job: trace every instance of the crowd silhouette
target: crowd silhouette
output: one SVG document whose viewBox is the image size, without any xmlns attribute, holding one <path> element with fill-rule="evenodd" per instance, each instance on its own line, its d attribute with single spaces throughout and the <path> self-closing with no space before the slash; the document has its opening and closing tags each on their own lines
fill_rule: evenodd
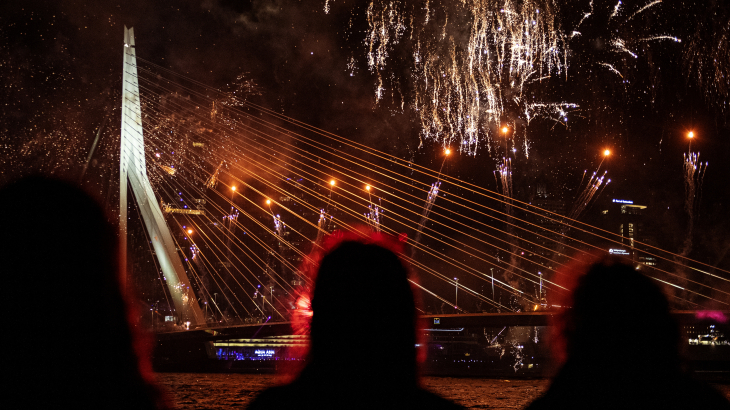
<svg viewBox="0 0 730 410">
<path fill-rule="evenodd" d="M 0 340 L 0 365 L 7 376 L 0 388 L 0 403 L 6 408 L 168 409 L 169 405 L 152 382 L 148 347 L 132 325 L 134 315 L 120 285 L 116 234 L 102 209 L 84 192 L 66 182 L 31 176 L 0 188 L 0 259 L 4 281 L 5 331 Z M 403 244 L 382 234 L 363 235 L 347 234 L 331 235 L 318 262 L 311 299 L 310 346 L 304 368 L 290 383 L 265 390 L 250 404 L 249 409 L 454 409 L 463 408 L 420 387 L 416 301 L 409 279 L 411 273 L 401 257 Z M 568 292 L 557 318 L 553 342 L 560 367 L 548 390 L 527 408 L 531 410 L 550 409 L 628 409 L 651 408 L 674 409 L 730 409 L 730 402 L 714 389 L 689 377 L 681 368 L 679 327 L 670 313 L 668 300 L 655 283 L 623 259 L 604 257 L 585 263 L 572 265 L 563 271 Z"/>
<path fill-rule="evenodd" d="M 563 271 L 570 292 L 560 304 L 564 307 L 555 324 L 554 357 L 563 364 L 546 393 L 529 406 L 528 410 L 589 408 L 596 409 L 729 409 L 730 404 L 721 394 L 709 386 L 691 378 L 682 371 L 679 351 L 680 335 L 678 325 L 670 313 L 668 299 L 653 281 L 624 260 L 609 256 L 588 262 L 578 262 Z"/>
</svg>

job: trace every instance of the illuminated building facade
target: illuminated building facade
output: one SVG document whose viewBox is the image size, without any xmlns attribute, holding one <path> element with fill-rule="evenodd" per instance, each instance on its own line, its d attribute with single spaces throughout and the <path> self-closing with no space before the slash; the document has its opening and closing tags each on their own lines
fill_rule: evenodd
<svg viewBox="0 0 730 410">
<path fill-rule="evenodd" d="M 648 206 L 637 203 L 633 200 L 622 198 L 608 198 L 601 209 L 601 225 L 603 229 L 619 235 L 620 244 L 610 244 L 607 249 L 610 254 L 629 258 L 635 261 L 648 266 L 656 266 L 657 262 L 655 257 L 638 252 L 635 246 L 637 242 L 653 244 L 654 238 L 649 220 L 650 216 Z"/>
</svg>

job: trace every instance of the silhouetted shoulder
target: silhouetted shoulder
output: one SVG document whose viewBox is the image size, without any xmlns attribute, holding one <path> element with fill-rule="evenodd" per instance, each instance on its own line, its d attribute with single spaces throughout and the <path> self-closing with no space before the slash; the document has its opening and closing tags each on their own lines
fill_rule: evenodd
<svg viewBox="0 0 730 410">
<path fill-rule="evenodd" d="M 376 391 L 356 393 L 347 392 L 337 389 L 328 390 L 326 386 L 311 389 L 307 389 L 295 382 L 288 385 L 270 388 L 261 393 L 247 408 L 250 410 L 293 409 L 391 409 L 460 410 L 465 408 L 435 394 L 419 388 L 410 392 L 388 393 Z"/>
</svg>

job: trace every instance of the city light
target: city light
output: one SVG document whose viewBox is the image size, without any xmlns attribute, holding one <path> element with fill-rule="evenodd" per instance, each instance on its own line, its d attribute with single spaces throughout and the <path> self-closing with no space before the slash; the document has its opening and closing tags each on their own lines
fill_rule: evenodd
<svg viewBox="0 0 730 410">
<path fill-rule="evenodd" d="M 610 154 L 610 150 L 606 149 L 604 151 L 604 156 L 609 156 Z"/>
<path fill-rule="evenodd" d="M 688 138 L 692 139 L 694 136 L 694 132 L 692 131 L 691 130 L 688 134 Z"/>
<path fill-rule="evenodd" d="M 445 155 L 448 155 L 446 156 L 450 155 L 451 151 L 451 150 L 447 148 L 446 150 L 445 148 Z"/>
<path fill-rule="evenodd" d="M 194 232 L 190 229 L 188 229 L 187 233 L 190 234 L 192 234 Z"/>
<path fill-rule="evenodd" d="M 503 126 L 505 127 L 502 127 L 502 131 L 504 134 L 508 133 L 509 129 L 507 126 Z"/>
<path fill-rule="evenodd" d="M 236 191 L 236 187 L 234 186 L 232 186 L 231 189 L 232 191 Z"/>
<path fill-rule="evenodd" d="M 330 182 L 330 185 L 333 186 L 335 185 L 335 181 L 333 178 Z"/>
<path fill-rule="evenodd" d="M 370 185 L 366 185 L 365 189 L 368 191 L 372 190 L 371 189 L 371 186 Z"/>
<path fill-rule="evenodd" d="M 267 205 L 270 205 L 271 202 L 270 199 L 267 199 L 266 202 Z"/>
</svg>

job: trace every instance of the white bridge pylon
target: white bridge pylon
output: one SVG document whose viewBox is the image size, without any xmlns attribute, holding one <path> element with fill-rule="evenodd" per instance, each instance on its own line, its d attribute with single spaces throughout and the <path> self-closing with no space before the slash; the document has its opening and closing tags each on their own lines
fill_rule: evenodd
<svg viewBox="0 0 730 410">
<path fill-rule="evenodd" d="M 154 249 L 180 321 L 196 325 L 205 323 L 204 317 L 190 283 L 168 227 L 147 175 L 140 101 L 134 36 L 133 28 L 124 28 L 124 53 L 121 134 L 120 169 L 120 259 L 122 276 L 126 276 L 127 223 L 127 201 L 128 183 L 132 190 Z"/>
</svg>

